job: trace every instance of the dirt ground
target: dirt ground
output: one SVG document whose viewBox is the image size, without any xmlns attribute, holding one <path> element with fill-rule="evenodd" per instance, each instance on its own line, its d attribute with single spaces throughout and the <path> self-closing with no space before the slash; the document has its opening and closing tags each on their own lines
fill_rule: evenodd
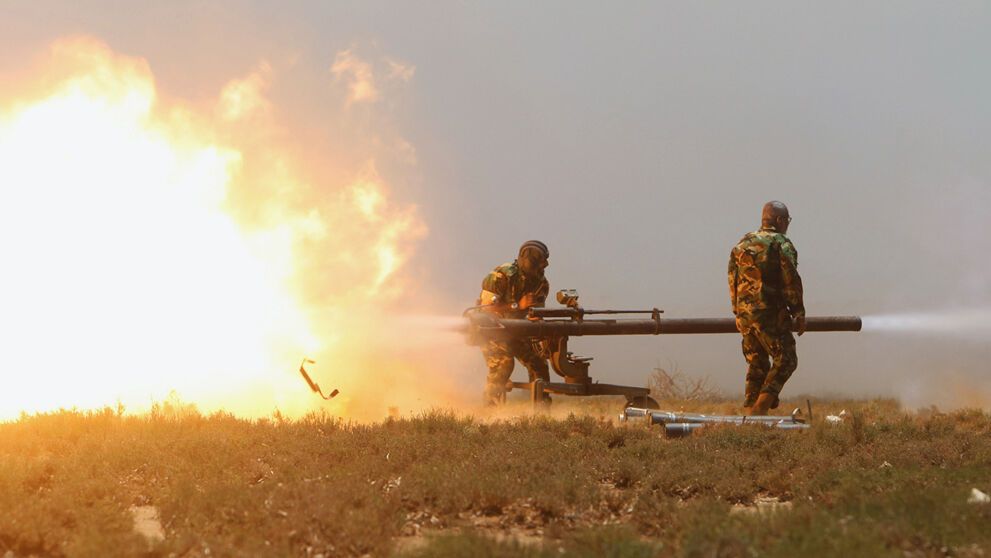
<svg viewBox="0 0 991 558">
<path fill-rule="evenodd" d="M 522 403 L 493 416 L 471 416 L 441 411 L 361 425 L 329 416 L 248 421 L 221 414 L 204 417 L 192 409 L 166 405 L 145 416 L 127 416 L 110 409 L 94 413 L 63 412 L 27 417 L 0 426 L 0 556 L 521 556 L 839 556 L 983 556 L 991 550 L 991 505 L 967 502 L 973 488 L 991 493 L 991 415 L 981 411 L 905 412 L 890 400 L 814 401 L 813 428 L 801 433 L 755 427 L 712 427 L 682 439 L 666 439 L 658 428 L 615 420 L 622 402 L 600 399 L 597 403 L 559 401 L 550 415 L 534 414 Z M 700 403 L 669 401 L 664 406 L 686 411 L 737 412 L 735 400 Z M 823 418 L 845 409 L 848 415 L 835 425 Z M 799 398 L 784 402 L 780 411 L 806 403 Z"/>
</svg>

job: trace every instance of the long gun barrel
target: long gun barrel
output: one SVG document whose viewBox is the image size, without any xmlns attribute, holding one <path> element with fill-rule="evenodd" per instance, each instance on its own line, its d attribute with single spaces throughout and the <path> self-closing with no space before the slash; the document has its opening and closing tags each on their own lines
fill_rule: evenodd
<svg viewBox="0 0 991 558">
<path fill-rule="evenodd" d="M 491 341 L 527 340 L 538 355 L 548 360 L 553 370 L 565 378 L 564 384 L 537 379 L 527 384 L 510 382 L 511 388 L 528 388 L 535 403 L 543 401 L 544 392 L 571 395 L 625 395 L 629 406 L 656 408 L 656 402 L 650 398 L 649 388 L 596 383 L 589 375 L 590 357 L 577 357 L 568 348 L 569 337 L 578 336 L 702 334 L 737 333 L 735 318 L 663 318 L 661 310 L 587 310 L 578 305 L 578 293 L 572 289 L 557 292 L 557 301 L 565 306 L 557 308 L 531 308 L 524 310 L 512 305 L 507 309 L 481 306 L 465 310 L 466 323 L 458 329 L 465 333 L 470 344 L 483 345 Z M 807 317 L 805 331 L 816 332 L 839 331 L 861 331 L 861 318 L 854 316 Z M 585 318 L 589 315 L 650 314 L 650 319 Z M 695 427 L 697 417 L 678 417 L 686 420 L 663 419 L 671 424 L 684 424 L 685 433 Z M 726 422 L 725 418 L 720 421 L 707 416 L 705 422 Z"/>
<path fill-rule="evenodd" d="M 468 333 L 488 339 L 503 340 L 518 338 L 533 338 L 577 336 L 633 335 L 714 334 L 738 333 L 734 318 L 658 318 L 646 320 L 599 320 L 558 320 L 502 318 L 469 314 Z M 862 329 L 862 319 L 856 316 L 827 316 L 823 317 L 809 317 L 806 321 L 806 332 L 856 332 Z"/>
</svg>

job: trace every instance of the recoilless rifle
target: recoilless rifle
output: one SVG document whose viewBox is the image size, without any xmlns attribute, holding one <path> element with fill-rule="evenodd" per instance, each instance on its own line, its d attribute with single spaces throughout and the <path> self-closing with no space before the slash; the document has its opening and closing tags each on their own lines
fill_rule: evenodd
<svg viewBox="0 0 991 558">
<path fill-rule="evenodd" d="M 650 397 L 650 388 L 599 383 L 593 380 L 589 373 L 591 357 L 576 356 L 567 346 L 571 336 L 638 335 L 709 334 L 738 333 L 734 318 L 662 318 L 663 311 L 657 308 L 646 310 L 597 310 L 585 309 L 578 304 L 578 292 L 568 288 L 557 292 L 556 299 L 563 306 L 554 308 L 530 307 L 523 317 L 502 317 L 481 307 L 473 307 L 465 311 L 466 324 L 463 329 L 470 345 L 483 345 L 490 340 L 528 339 L 539 355 L 549 360 L 552 369 L 563 378 L 565 382 L 548 382 L 538 379 L 532 382 L 509 382 L 506 390 L 529 389 L 533 403 L 542 402 L 544 393 L 572 396 L 621 395 L 626 397 L 626 407 L 659 409 L 658 403 Z M 861 318 L 856 316 L 827 316 L 823 317 L 807 317 L 806 332 L 861 331 Z M 649 314 L 649 319 L 588 317 L 593 316 Z"/>
</svg>

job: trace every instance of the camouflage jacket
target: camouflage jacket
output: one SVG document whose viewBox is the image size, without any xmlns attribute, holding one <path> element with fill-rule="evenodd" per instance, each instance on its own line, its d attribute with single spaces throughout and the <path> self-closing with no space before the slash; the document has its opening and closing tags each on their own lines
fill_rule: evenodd
<svg viewBox="0 0 991 558">
<path fill-rule="evenodd" d="M 728 279 L 734 314 L 738 316 L 747 316 L 756 314 L 762 310 L 779 311 L 785 308 L 794 319 L 805 315 L 802 281 L 797 269 L 798 263 L 797 250 L 787 237 L 771 228 L 762 228 L 757 231 L 746 234 L 732 250 L 729 258 Z"/>
<path fill-rule="evenodd" d="M 549 292 L 549 283 L 543 275 L 536 277 L 526 277 L 515 261 L 497 267 L 482 280 L 482 291 L 478 300 L 478 305 L 505 305 L 509 306 L 520 303 L 521 299 L 528 294 L 532 295 L 534 306 L 543 306 Z M 510 309 L 501 313 L 507 315 L 521 315 L 526 312 Z"/>
</svg>

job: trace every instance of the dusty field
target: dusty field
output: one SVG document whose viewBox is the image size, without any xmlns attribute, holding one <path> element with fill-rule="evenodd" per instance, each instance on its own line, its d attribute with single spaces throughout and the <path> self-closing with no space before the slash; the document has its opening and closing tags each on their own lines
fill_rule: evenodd
<svg viewBox="0 0 991 558">
<path fill-rule="evenodd" d="M 554 415 L 511 418 L 468 418 L 441 412 L 362 426 L 316 415 L 300 420 L 245 421 L 222 415 L 206 416 L 167 406 L 145 417 L 118 416 L 114 410 L 91 414 L 64 412 L 0 424 L 0 556 L 58 555 L 241 556 L 644 556 L 667 555 L 702 556 L 982 556 L 991 550 L 991 505 L 966 502 L 972 487 L 991 493 L 991 416 L 977 411 L 904 413 L 892 401 L 816 402 L 817 422 L 810 432 L 787 432 L 735 427 L 714 428 L 686 439 L 669 440 L 640 424 L 620 425 L 613 420 L 618 404 L 557 403 Z M 704 405 L 679 405 L 686 410 L 732 412 L 731 401 Z M 841 425 L 822 424 L 820 417 L 846 408 L 853 416 Z"/>
</svg>

